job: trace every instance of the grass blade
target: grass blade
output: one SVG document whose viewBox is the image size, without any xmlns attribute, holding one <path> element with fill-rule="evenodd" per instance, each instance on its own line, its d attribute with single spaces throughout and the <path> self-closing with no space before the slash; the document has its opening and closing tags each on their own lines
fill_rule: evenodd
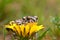
<svg viewBox="0 0 60 40">
<path fill-rule="evenodd" d="M 42 33 L 43 34 L 39 36 L 38 39 L 39 40 L 40 40 L 44 37 L 47 32 L 48 31 L 49 31 L 50 28 L 48 28 L 48 29 Z"/>
</svg>

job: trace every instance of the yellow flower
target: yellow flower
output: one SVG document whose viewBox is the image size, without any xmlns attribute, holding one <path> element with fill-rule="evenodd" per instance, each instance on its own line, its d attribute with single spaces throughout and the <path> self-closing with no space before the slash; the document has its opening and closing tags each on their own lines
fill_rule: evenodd
<svg viewBox="0 0 60 40">
<path fill-rule="evenodd" d="M 38 25 L 33 25 L 30 30 L 30 35 L 33 34 L 33 33 L 38 31 L 44 28 L 43 25 L 37 26 Z"/>
<path fill-rule="evenodd" d="M 10 25 L 5 25 L 5 28 L 10 29 L 12 29 L 14 31 L 16 30 L 14 28 L 15 24 L 16 23 L 12 24 L 12 20 L 9 24 Z"/>
<path fill-rule="evenodd" d="M 24 31 L 25 26 L 24 25 L 20 25 L 21 34 L 22 34 L 24 38 L 25 36 L 24 32 L 25 30 Z"/>
<path fill-rule="evenodd" d="M 20 33 L 20 29 L 19 24 L 18 26 L 15 22 L 14 24 L 12 20 L 10 23 L 11 24 L 5 25 L 5 28 L 10 29 L 11 29 L 17 33 L 21 34 Z"/>
<path fill-rule="evenodd" d="M 28 24 L 25 26 L 25 34 L 27 37 L 30 29 L 30 28 Z"/>
<path fill-rule="evenodd" d="M 35 33 L 44 28 L 43 25 L 39 25 L 38 27 L 37 22 L 34 22 L 34 23 L 21 24 L 21 25 L 17 25 L 16 23 L 10 22 L 8 25 L 5 26 L 5 28 L 11 29 L 16 32 L 15 33 L 21 36 L 25 37 L 25 36 L 31 36 L 33 33 Z M 9 25 L 10 24 L 10 25 Z"/>
</svg>

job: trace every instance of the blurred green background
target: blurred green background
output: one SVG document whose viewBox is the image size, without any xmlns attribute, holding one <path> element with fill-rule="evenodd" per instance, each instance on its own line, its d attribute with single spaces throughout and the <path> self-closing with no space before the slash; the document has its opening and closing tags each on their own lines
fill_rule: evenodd
<svg viewBox="0 0 60 40">
<path fill-rule="evenodd" d="M 0 35 L 2 36 L 3 30 L 5 24 L 9 23 L 9 21 L 18 19 L 24 16 L 36 16 L 34 15 L 38 16 L 38 22 L 39 24 L 43 24 L 45 28 L 46 31 L 46 28 L 50 28 L 50 29 L 46 34 L 42 40 L 60 40 L 60 0 L 0 0 Z M 3 38 L 4 37 L 0 37 L 1 40 L 3 40 Z"/>
</svg>

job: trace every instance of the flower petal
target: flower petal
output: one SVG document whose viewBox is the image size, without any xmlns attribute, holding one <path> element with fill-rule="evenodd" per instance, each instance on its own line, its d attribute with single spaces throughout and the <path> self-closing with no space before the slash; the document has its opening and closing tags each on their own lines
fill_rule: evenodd
<svg viewBox="0 0 60 40">
<path fill-rule="evenodd" d="M 36 32 L 44 28 L 43 25 L 37 26 L 38 25 L 33 25 L 33 27 L 31 27 L 30 31 L 30 35 L 32 35 L 32 33 Z"/>
<path fill-rule="evenodd" d="M 24 25 L 20 25 L 22 36 L 26 37 L 25 36 L 24 30 L 25 31 L 24 29 L 26 27 Z"/>
<path fill-rule="evenodd" d="M 26 25 L 25 30 L 25 35 L 27 36 L 29 32 L 30 28 L 29 25 Z"/>
</svg>

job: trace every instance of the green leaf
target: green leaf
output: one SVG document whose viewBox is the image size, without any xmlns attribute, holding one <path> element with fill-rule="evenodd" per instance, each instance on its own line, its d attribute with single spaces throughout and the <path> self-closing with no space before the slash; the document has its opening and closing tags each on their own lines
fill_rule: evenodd
<svg viewBox="0 0 60 40">
<path fill-rule="evenodd" d="M 3 28 L 3 30 L 4 40 L 5 40 L 5 39 L 7 32 L 5 28 Z"/>
<path fill-rule="evenodd" d="M 48 31 L 49 31 L 50 28 L 48 28 L 48 29 L 42 33 L 43 34 L 39 36 L 38 39 L 39 40 L 40 40 L 44 37 L 47 32 Z"/>
</svg>

